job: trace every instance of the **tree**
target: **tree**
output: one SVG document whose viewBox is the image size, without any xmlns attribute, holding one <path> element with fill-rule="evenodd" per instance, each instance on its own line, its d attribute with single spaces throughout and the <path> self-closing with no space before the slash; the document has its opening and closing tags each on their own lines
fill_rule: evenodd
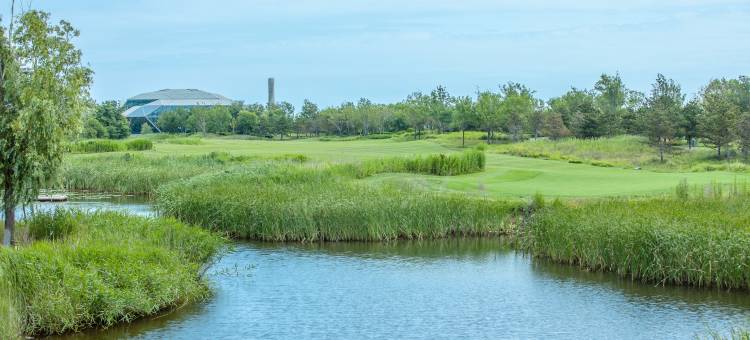
<svg viewBox="0 0 750 340">
<path fill-rule="evenodd" d="M 294 113 L 294 109 L 293 105 L 287 102 L 281 102 L 275 105 L 274 105 L 268 109 L 268 117 L 272 133 L 279 135 L 281 140 L 292 129 L 292 117 Z"/>
<path fill-rule="evenodd" d="M 656 81 L 652 86 L 652 90 L 650 96 L 647 101 L 647 109 L 644 117 L 645 121 L 644 125 L 646 134 L 651 142 L 658 147 L 659 151 L 660 161 L 664 162 L 664 153 L 671 144 L 672 140 L 678 132 L 681 124 L 680 117 L 684 100 L 684 96 L 679 85 L 672 79 L 667 80 L 662 74 L 658 74 Z"/>
<path fill-rule="evenodd" d="M 561 114 L 555 111 L 551 111 L 546 115 L 545 119 L 544 130 L 544 134 L 553 140 L 557 140 L 569 136 L 571 133 L 565 125 Z"/>
<path fill-rule="evenodd" d="M 150 125 L 146 122 L 145 122 L 141 125 L 140 132 L 142 134 L 149 134 L 153 133 L 153 130 Z"/>
<path fill-rule="evenodd" d="M 61 21 L 55 25 L 50 25 L 48 12 L 28 11 L 17 19 L 11 17 L 11 27 L 16 26 L 18 30 L 9 32 L 4 27 L 0 27 L 0 97 L 2 101 L 0 108 L 0 165 L 2 196 L 5 219 L 3 244 L 8 246 L 14 243 L 15 209 L 18 204 L 27 202 L 36 197 L 40 188 L 51 180 L 61 164 L 65 138 L 75 133 L 80 122 L 81 113 L 86 109 L 89 86 L 92 80 L 92 71 L 81 65 L 81 53 L 71 41 L 80 34 L 67 21 Z"/>
<path fill-rule="evenodd" d="M 187 125 L 189 129 L 195 132 L 199 132 L 204 134 L 208 133 L 209 115 L 208 111 L 204 108 L 194 108 L 189 111 L 189 115 L 186 121 Z"/>
<path fill-rule="evenodd" d="M 429 118 L 432 123 L 437 129 L 439 133 L 442 133 L 450 124 L 452 116 L 452 107 L 454 99 L 450 95 L 445 87 L 440 85 L 430 92 L 429 109 Z"/>
<path fill-rule="evenodd" d="M 612 136 L 620 133 L 622 126 L 622 118 L 624 111 L 623 109 L 626 102 L 627 90 L 622 81 L 622 80 L 617 72 L 614 76 L 605 74 L 601 75 L 594 88 L 597 94 L 596 99 L 596 106 L 600 113 L 599 122 L 603 135 Z"/>
<path fill-rule="evenodd" d="M 241 134 L 248 135 L 254 132 L 258 129 L 258 115 L 254 112 L 243 110 L 238 113 L 236 129 L 237 133 Z"/>
<path fill-rule="evenodd" d="M 159 128 L 162 132 L 173 133 L 183 133 L 187 131 L 189 125 L 188 123 L 188 119 L 190 115 L 189 111 L 183 108 L 178 108 L 178 109 L 166 111 L 160 114 L 156 123 Z"/>
<path fill-rule="evenodd" d="M 501 91 L 502 103 L 500 111 L 504 126 L 511 135 L 514 141 L 520 140 L 529 116 L 531 115 L 535 108 L 536 101 L 533 97 L 533 91 L 521 84 L 511 82 L 501 86 Z"/>
<path fill-rule="evenodd" d="M 91 114 L 85 117 L 84 119 L 82 135 L 85 138 L 108 138 L 108 132 L 98 119 Z"/>
<path fill-rule="evenodd" d="M 686 104 L 681 112 L 682 134 L 688 142 L 688 148 L 690 149 L 694 147 L 695 141 L 699 134 L 699 118 L 702 113 L 702 108 L 698 100 L 692 100 Z"/>
<path fill-rule="evenodd" d="M 746 112 L 747 113 L 742 114 L 738 121 L 737 128 L 737 135 L 739 138 L 739 145 L 742 152 L 744 158 L 747 159 L 750 152 L 750 113 Z"/>
<path fill-rule="evenodd" d="M 320 127 L 317 125 L 319 112 L 318 106 L 309 100 L 305 99 L 302 107 L 300 113 L 300 118 L 303 129 L 308 133 L 319 133 Z"/>
<path fill-rule="evenodd" d="M 362 125 L 362 135 L 369 135 L 370 122 L 373 118 L 374 110 L 374 106 L 370 100 L 365 98 L 361 98 L 357 104 L 356 109 L 357 115 Z"/>
<path fill-rule="evenodd" d="M 698 118 L 698 129 L 704 143 L 716 149 L 718 158 L 722 157 L 721 150 L 729 145 L 735 138 L 735 129 L 738 112 L 738 108 L 732 100 L 732 89 L 730 83 L 724 79 L 719 80 L 713 80 L 702 90 L 702 112 Z"/>
<path fill-rule="evenodd" d="M 477 99 L 476 108 L 477 119 L 479 124 L 482 129 L 486 130 L 487 134 L 487 143 L 491 145 L 493 137 L 493 132 L 499 125 L 501 111 L 502 101 L 501 97 L 497 94 L 488 91 L 480 92 Z"/>
<path fill-rule="evenodd" d="M 587 138 L 600 136 L 601 134 L 599 127 L 598 111 L 595 106 L 595 97 L 592 92 L 585 90 L 580 90 L 573 88 L 560 97 L 550 99 L 548 103 L 552 111 L 559 113 L 564 125 L 572 130 L 577 137 Z"/>
<path fill-rule="evenodd" d="M 100 104 L 96 105 L 94 116 L 103 126 L 107 131 L 107 138 L 116 139 L 122 139 L 128 137 L 130 134 L 130 127 L 127 119 L 123 114 L 122 116 L 123 109 L 117 101 L 112 100 L 108 101 L 105 101 Z"/>
<path fill-rule="evenodd" d="M 401 109 L 405 116 L 405 118 L 408 123 L 414 130 L 414 138 L 415 140 L 419 138 L 421 129 L 425 126 L 428 116 L 430 97 L 424 95 L 420 92 L 415 92 L 410 95 L 407 98 L 402 104 Z"/>
<path fill-rule="evenodd" d="M 217 106 L 219 105 L 203 109 L 206 110 L 207 118 L 207 124 L 206 128 L 208 132 L 218 134 L 226 134 L 232 130 L 233 118 L 229 106 Z"/>
<path fill-rule="evenodd" d="M 465 130 L 477 123 L 477 119 L 474 102 L 469 96 L 456 98 L 453 113 L 453 122 L 456 127 L 462 131 L 462 147 L 465 147 Z"/>
</svg>

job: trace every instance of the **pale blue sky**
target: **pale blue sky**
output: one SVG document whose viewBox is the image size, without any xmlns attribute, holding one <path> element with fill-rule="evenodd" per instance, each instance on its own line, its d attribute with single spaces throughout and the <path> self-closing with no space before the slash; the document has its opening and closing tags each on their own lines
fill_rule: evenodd
<svg viewBox="0 0 750 340">
<path fill-rule="evenodd" d="M 591 88 L 599 74 L 619 72 L 629 88 L 646 91 L 658 71 L 678 81 L 690 96 L 711 78 L 750 74 L 750 0 L 574 1 L 480 1 L 404 0 L 262 1 L 134 0 L 130 1 L 66 0 L 33 0 L 33 8 L 51 12 L 54 18 L 70 20 L 82 32 L 78 44 L 96 74 L 91 93 L 95 99 L 124 99 L 135 94 L 165 88 L 199 88 L 249 102 L 265 102 L 267 76 L 276 77 L 276 97 L 299 106 L 305 97 L 325 106 L 365 96 L 377 102 L 398 101 L 414 90 L 428 91 L 441 83 L 453 94 L 470 94 L 479 89 L 497 89 L 497 84 L 515 80 L 531 87 L 544 99 L 561 94 L 571 87 Z M 3 18 L 7 18 L 11 1 L 4 0 Z"/>
</svg>

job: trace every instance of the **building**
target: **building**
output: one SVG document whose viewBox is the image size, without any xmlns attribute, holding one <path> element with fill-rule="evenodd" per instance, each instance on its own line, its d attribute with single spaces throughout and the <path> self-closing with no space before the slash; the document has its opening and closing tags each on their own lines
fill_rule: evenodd
<svg viewBox="0 0 750 340">
<path fill-rule="evenodd" d="M 143 123 L 147 123 L 155 131 L 160 131 L 156 124 L 158 118 L 161 113 L 182 108 L 187 109 L 198 107 L 207 107 L 219 105 L 231 105 L 234 101 L 221 95 L 207 92 L 195 89 L 164 89 L 158 91 L 145 93 L 129 98 L 125 103 L 125 110 L 123 114 L 129 121 L 133 132 L 140 133 L 140 128 Z"/>
</svg>

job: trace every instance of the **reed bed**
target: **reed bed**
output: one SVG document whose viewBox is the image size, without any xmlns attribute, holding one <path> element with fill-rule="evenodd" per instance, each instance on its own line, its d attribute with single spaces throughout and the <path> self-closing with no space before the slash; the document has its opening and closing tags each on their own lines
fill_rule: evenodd
<svg viewBox="0 0 750 340">
<path fill-rule="evenodd" d="M 67 158 L 61 170 L 60 185 L 67 190 L 74 191 L 87 191 L 149 195 L 159 186 L 174 180 L 188 178 L 201 174 L 220 170 L 232 164 L 240 164 L 250 161 L 250 157 L 233 157 L 225 153 L 214 153 L 196 156 L 152 156 L 126 153 L 122 154 L 80 156 Z"/>
<path fill-rule="evenodd" d="M 367 160 L 360 163 L 345 165 L 345 172 L 353 174 L 358 178 L 363 178 L 382 173 L 407 173 L 424 174 L 442 176 L 450 176 L 468 174 L 484 171 L 486 161 L 484 152 L 475 149 L 448 155 L 442 154 L 433 154 L 424 156 L 400 157 Z"/>
<path fill-rule="evenodd" d="M 509 233 L 514 229 L 513 215 L 521 206 L 516 203 L 455 195 L 443 195 L 387 186 L 375 187 L 349 180 L 339 174 L 340 170 L 282 165 L 268 165 L 254 169 L 200 176 L 188 180 L 171 183 L 159 189 L 156 196 L 157 206 L 163 214 L 212 229 L 227 232 L 238 238 L 277 241 L 367 241 L 440 238 L 455 235 L 492 235 Z"/>
<path fill-rule="evenodd" d="M 222 249 L 224 242 L 221 238 L 199 228 L 185 225 L 173 219 L 148 219 L 116 213 L 93 213 L 64 212 L 53 215 L 38 215 L 22 225 L 22 229 L 35 228 L 39 230 L 59 222 L 60 218 L 75 221 L 74 228 L 67 235 L 50 238 L 33 239 L 26 232 L 25 244 L 15 249 L 0 249 L 0 306 L 5 314 L 0 322 L 0 337 L 13 338 L 22 334 L 31 336 L 67 333 L 93 327 L 108 327 L 121 322 L 127 322 L 206 297 L 209 291 L 201 275 L 202 267 Z"/>
<path fill-rule="evenodd" d="M 535 255 L 549 258 L 555 261 L 574 264 L 590 270 L 611 271 L 634 280 L 658 283 L 729 289 L 750 289 L 750 213 L 750 195 L 745 191 L 732 191 L 728 194 L 721 194 L 721 188 L 708 188 L 705 192 L 710 194 L 689 195 L 684 184 L 673 197 L 661 197 L 645 199 L 606 199 L 577 205 L 557 203 L 539 210 L 528 222 L 523 233 L 523 244 Z"/>
<path fill-rule="evenodd" d="M 146 139 L 133 139 L 124 141 L 120 141 L 104 139 L 99 139 L 97 140 L 91 140 L 81 141 L 69 144 L 68 149 L 73 153 L 101 153 L 110 152 L 133 151 L 144 151 L 153 149 L 153 142 Z"/>
</svg>

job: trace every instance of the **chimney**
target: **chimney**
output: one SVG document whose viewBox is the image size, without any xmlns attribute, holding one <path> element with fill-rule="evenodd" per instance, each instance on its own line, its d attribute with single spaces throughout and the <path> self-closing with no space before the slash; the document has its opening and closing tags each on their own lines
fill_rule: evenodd
<svg viewBox="0 0 750 340">
<path fill-rule="evenodd" d="M 275 88 L 274 82 L 274 78 L 272 77 L 268 79 L 268 106 L 269 108 L 275 105 L 275 95 L 274 90 L 275 92 L 274 86 Z"/>
</svg>

